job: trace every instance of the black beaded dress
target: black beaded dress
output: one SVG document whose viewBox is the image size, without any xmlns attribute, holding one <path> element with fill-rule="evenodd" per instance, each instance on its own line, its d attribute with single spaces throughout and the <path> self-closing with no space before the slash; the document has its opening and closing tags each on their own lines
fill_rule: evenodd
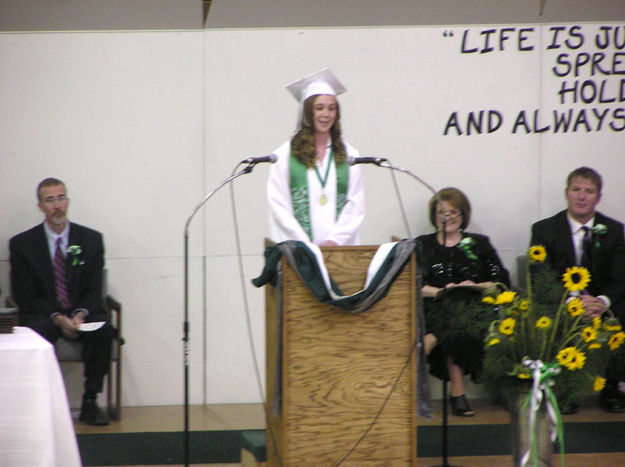
<svg viewBox="0 0 625 467">
<path fill-rule="evenodd" d="M 433 333 L 437 338 L 438 344 L 429 355 L 430 373 L 441 379 L 449 379 L 444 356 L 451 356 L 456 364 L 476 382 L 481 372 L 483 356 L 483 341 L 488 327 L 492 321 L 498 318 L 494 306 L 481 303 L 481 291 L 465 288 L 453 288 L 435 298 L 423 298 L 426 327 L 426 333 Z M 491 281 L 502 283 L 509 287 L 509 275 L 486 235 L 463 233 L 463 238 L 459 244 L 451 247 L 445 247 L 439 244 L 436 233 L 417 237 L 418 264 L 422 279 L 422 284 L 442 288 L 449 283 L 459 283 L 465 280 L 471 280 L 476 283 Z"/>
</svg>

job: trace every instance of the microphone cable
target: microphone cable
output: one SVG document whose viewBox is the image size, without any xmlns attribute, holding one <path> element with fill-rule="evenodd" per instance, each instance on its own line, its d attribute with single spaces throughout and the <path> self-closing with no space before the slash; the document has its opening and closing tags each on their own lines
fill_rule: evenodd
<svg viewBox="0 0 625 467">
<path fill-rule="evenodd" d="M 391 168 L 393 167 L 390 159 L 371 156 L 367 156 L 365 157 L 348 157 L 347 162 L 349 165 L 364 164 L 371 164 L 385 168 Z M 391 177 L 395 191 L 398 200 L 403 222 L 409 239 L 412 237 L 405 209 L 396 178 L 393 170 L 391 170 Z"/>
<path fill-rule="evenodd" d="M 265 388 L 263 387 L 253 333 L 247 290 L 247 284 L 242 258 L 242 250 L 241 246 L 239 225 L 234 190 L 234 184 L 230 184 L 230 198 L 232 211 L 237 255 L 242 294 L 244 305 L 244 310 L 248 340 L 250 346 L 257 386 L 265 417 L 266 431 L 266 436 L 267 442 L 271 442 L 278 461 L 279 466 L 283 466 L 275 435 L 268 421 L 268 412 L 267 403 L 265 395 Z M 232 173 L 236 172 L 237 168 L 246 161 L 241 161 L 235 167 Z"/>
<path fill-rule="evenodd" d="M 335 466 L 337 467 L 344 463 L 348 458 L 357 448 L 370 432 L 378 421 L 381 416 L 383 411 L 391 397 L 396 391 L 398 385 L 405 371 L 411 363 L 413 354 L 417 347 L 419 340 L 418 334 L 416 334 L 405 362 L 402 367 L 399 373 L 393 382 L 391 389 L 385 397 L 380 407 L 367 427 L 361 436 Z M 417 389 L 415 384 L 415 394 Z"/>
<path fill-rule="evenodd" d="M 391 177 L 400 209 L 402 216 L 402 218 L 406 232 L 409 238 L 413 238 L 409 225 L 404 204 L 399 188 L 395 172 L 394 170 L 390 170 Z M 388 160 L 388 164 L 392 165 L 390 160 Z"/>
</svg>

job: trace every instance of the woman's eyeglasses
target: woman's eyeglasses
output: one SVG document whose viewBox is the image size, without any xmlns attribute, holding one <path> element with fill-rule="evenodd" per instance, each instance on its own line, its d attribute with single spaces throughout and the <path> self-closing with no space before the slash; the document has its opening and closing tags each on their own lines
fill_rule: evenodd
<svg viewBox="0 0 625 467">
<path fill-rule="evenodd" d="M 462 212 L 458 210 L 452 210 L 447 212 L 443 212 L 441 211 L 437 212 L 437 217 L 441 218 L 444 217 L 445 219 L 452 220 L 462 215 Z"/>
</svg>

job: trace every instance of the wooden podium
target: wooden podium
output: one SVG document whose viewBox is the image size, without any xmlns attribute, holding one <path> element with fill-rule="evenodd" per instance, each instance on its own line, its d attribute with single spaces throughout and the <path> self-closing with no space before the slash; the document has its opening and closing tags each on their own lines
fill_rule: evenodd
<svg viewBox="0 0 625 467">
<path fill-rule="evenodd" d="M 412 350 L 416 334 L 416 264 L 414 253 L 385 297 L 368 310 L 359 314 L 349 314 L 320 303 L 283 258 L 283 290 L 267 285 L 266 290 L 267 402 L 267 458 L 269 466 L 333 466 L 339 464 L 347 466 L 388 465 L 416 465 L 416 358 Z M 328 271 L 345 295 L 363 289 L 368 266 L 378 247 L 372 246 L 326 247 L 322 249 Z M 282 301 L 282 314 L 278 311 Z"/>
</svg>

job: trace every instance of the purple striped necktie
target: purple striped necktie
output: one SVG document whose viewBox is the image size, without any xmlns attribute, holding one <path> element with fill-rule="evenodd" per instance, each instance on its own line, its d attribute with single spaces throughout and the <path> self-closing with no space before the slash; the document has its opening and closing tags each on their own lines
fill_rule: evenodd
<svg viewBox="0 0 625 467">
<path fill-rule="evenodd" d="M 56 246 L 54 258 L 54 269 L 56 288 L 58 303 L 66 310 L 71 308 L 70 302 L 68 297 L 66 277 L 65 259 L 61 250 L 62 237 L 58 237 L 56 242 Z"/>
</svg>

